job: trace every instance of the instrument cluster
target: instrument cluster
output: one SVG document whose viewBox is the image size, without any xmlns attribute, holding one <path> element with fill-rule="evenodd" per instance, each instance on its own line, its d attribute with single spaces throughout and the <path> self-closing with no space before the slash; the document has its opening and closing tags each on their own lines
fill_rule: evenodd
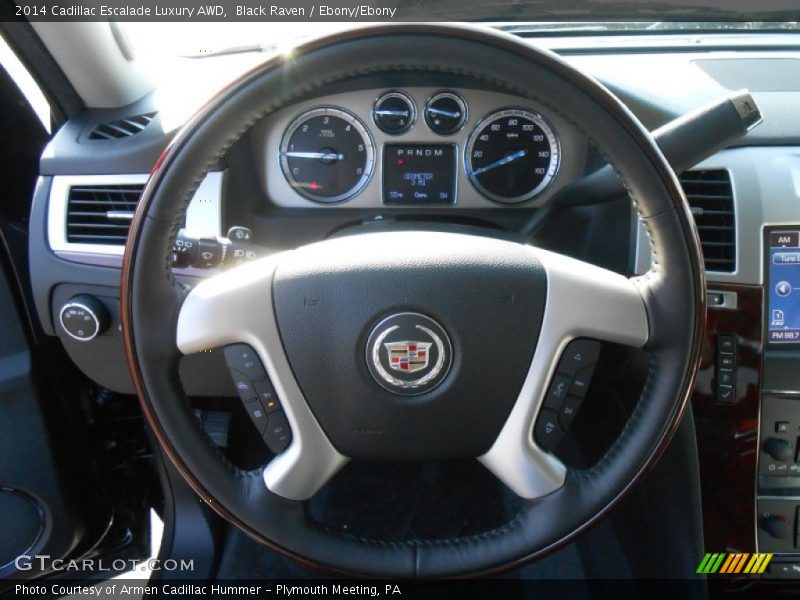
<svg viewBox="0 0 800 600">
<path fill-rule="evenodd" d="M 361 207 L 399 207 L 430 206 L 446 207 L 539 206 L 557 189 L 580 174 L 586 154 L 586 143 L 581 134 L 555 113 L 530 100 L 490 91 L 465 89 L 410 88 L 406 89 L 362 90 L 318 98 L 289 107 L 265 119 L 255 128 L 254 147 L 267 196 L 276 206 L 324 207 L 334 205 Z"/>
</svg>

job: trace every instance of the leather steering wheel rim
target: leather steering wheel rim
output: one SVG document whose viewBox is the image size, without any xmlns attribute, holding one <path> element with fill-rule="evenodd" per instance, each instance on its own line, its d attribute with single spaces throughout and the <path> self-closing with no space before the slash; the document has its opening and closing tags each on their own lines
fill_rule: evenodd
<svg viewBox="0 0 800 600">
<path fill-rule="evenodd" d="M 202 498 L 223 517 L 260 542 L 303 562 L 350 574 L 392 577 L 443 577 L 486 574 L 542 556 L 568 542 L 606 513 L 655 462 L 670 440 L 687 405 L 696 372 L 705 317 L 703 269 L 697 237 L 678 181 L 645 128 L 610 92 L 551 53 L 532 47 L 514 36 L 466 26 L 405 24 L 376 26 L 345 32 L 307 43 L 286 56 L 273 58 L 227 87 L 186 124 L 159 161 L 145 189 L 132 224 L 123 262 L 121 309 L 125 345 L 130 371 L 145 415 L 165 453 Z M 614 164 L 650 234 L 654 266 L 646 275 L 632 280 L 645 309 L 648 333 L 643 345 L 651 360 L 645 388 L 624 431 L 597 465 L 588 470 L 568 470 L 559 488 L 528 502 L 510 522 L 494 530 L 456 539 L 390 541 L 366 539 L 326 529 L 308 516 L 304 502 L 276 495 L 265 486 L 262 470 L 243 472 L 228 462 L 195 424 L 178 375 L 179 350 L 175 342 L 180 309 L 190 291 L 172 277 L 170 262 L 172 246 L 188 203 L 204 176 L 232 144 L 264 116 L 331 83 L 362 75 L 394 72 L 459 73 L 519 96 L 530 98 L 569 119 Z"/>
</svg>

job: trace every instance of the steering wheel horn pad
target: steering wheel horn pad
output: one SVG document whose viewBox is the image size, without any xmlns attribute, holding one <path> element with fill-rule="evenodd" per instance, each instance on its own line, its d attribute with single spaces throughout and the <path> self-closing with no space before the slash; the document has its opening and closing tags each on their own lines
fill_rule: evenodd
<svg viewBox="0 0 800 600">
<path fill-rule="evenodd" d="M 479 236 L 414 231 L 377 233 L 338 238 L 289 252 L 277 269 L 273 284 L 275 313 L 286 353 L 304 396 L 334 446 L 347 457 L 375 460 L 429 460 L 476 457 L 487 452 L 506 420 L 529 367 L 544 312 L 547 282 L 545 273 L 533 252 L 521 245 Z M 370 334 L 376 324 L 395 313 L 421 313 L 441 325 L 452 347 L 452 366 L 438 386 L 413 396 L 396 393 L 376 384 L 366 359 Z M 424 340 L 431 336 L 421 332 L 415 339 Z M 387 348 L 378 348 L 385 358 Z"/>
<path fill-rule="evenodd" d="M 647 132 L 612 94 L 555 56 L 510 35 L 464 26 L 406 24 L 365 27 L 309 42 L 288 56 L 272 58 L 224 90 L 184 127 L 160 161 L 146 187 L 132 224 L 123 266 L 121 311 L 127 358 L 143 411 L 163 449 L 194 489 L 226 519 L 265 544 L 296 559 L 345 573 L 390 577 L 442 577 L 493 572 L 538 557 L 569 541 L 610 509 L 647 470 L 665 448 L 686 406 L 697 368 L 704 317 L 704 281 L 698 241 L 677 180 Z M 331 83 L 362 76 L 397 72 L 450 73 L 531 99 L 569 119 L 614 164 L 650 234 L 655 266 L 645 276 L 631 279 L 587 263 L 512 241 L 458 232 L 384 232 L 338 238 L 268 257 L 211 277 L 188 290 L 172 277 L 168 257 L 181 219 L 199 180 L 227 149 L 263 117 Z M 521 510 L 506 526 L 464 538 L 386 542 L 328 529 L 310 519 L 305 502 L 352 458 L 425 459 L 473 456 L 524 500 Z M 644 391 L 624 431 L 597 465 L 581 471 L 567 469 L 559 459 L 538 447 L 530 434 L 562 349 L 578 336 L 644 348 L 651 360 Z M 206 440 L 191 414 L 177 373 L 181 355 L 235 342 L 249 343 L 262 359 L 294 430 L 291 446 L 258 470 L 242 472 Z M 409 396 L 384 389 L 371 374 L 367 350 L 373 329 L 388 316 L 412 312 L 433 319 L 449 337 L 452 363 L 435 385 Z M 428 341 L 391 338 L 392 342 Z"/>
</svg>

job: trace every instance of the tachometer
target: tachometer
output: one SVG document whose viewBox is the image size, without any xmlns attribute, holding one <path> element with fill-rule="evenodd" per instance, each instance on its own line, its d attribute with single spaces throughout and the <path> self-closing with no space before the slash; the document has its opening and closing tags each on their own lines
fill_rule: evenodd
<svg viewBox="0 0 800 600">
<path fill-rule="evenodd" d="M 375 156 L 373 143 L 365 127 L 357 117 L 341 109 L 329 107 L 311 109 L 297 117 L 289 126 L 284 134 L 280 151 L 281 166 L 285 176 L 290 184 L 297 192 L 314 201 L 325 203 L 334 203 L 344 201 L 362 190 L 369 180 L 374 168 Z"/>
<path fill-rule="evenodd" d="M 478 123 L 468 139 L 465 151 L 465 165 L 469 179 L 476 189 L 488 198 L 506 204 L 515 204 L 527 201 L 536 196 L 548 186 L 555 176 L 559 167 L 560 149 L 558 139 L 553 129 L 541 115 L 529 110 L 512 108 L 499 111 L 491 114 Z"/>
</svg>

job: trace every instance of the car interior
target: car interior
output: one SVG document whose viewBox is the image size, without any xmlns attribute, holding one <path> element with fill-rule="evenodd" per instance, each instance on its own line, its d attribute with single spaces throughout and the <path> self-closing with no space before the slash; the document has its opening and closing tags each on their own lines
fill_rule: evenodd
<svg viewBox="0 0 800 600">
<path fill-rule="evenodd" d="M 800 326 L 800 33 L 796 22 L 638 21 L 530 23 L 498 14 L 490 23 L 201 23 L 43 20 L 6 13 L 0 21 L 0 130 L 3 171 L 0 219 L 0 574 L 5 586 L 129 575 L 148 582 L 480 578 L 484 580 L 671 580 L 692 582 L 685 595 L 702 598 L 721 590 L 791 592 L 800 574 Z"/>
</svg>

